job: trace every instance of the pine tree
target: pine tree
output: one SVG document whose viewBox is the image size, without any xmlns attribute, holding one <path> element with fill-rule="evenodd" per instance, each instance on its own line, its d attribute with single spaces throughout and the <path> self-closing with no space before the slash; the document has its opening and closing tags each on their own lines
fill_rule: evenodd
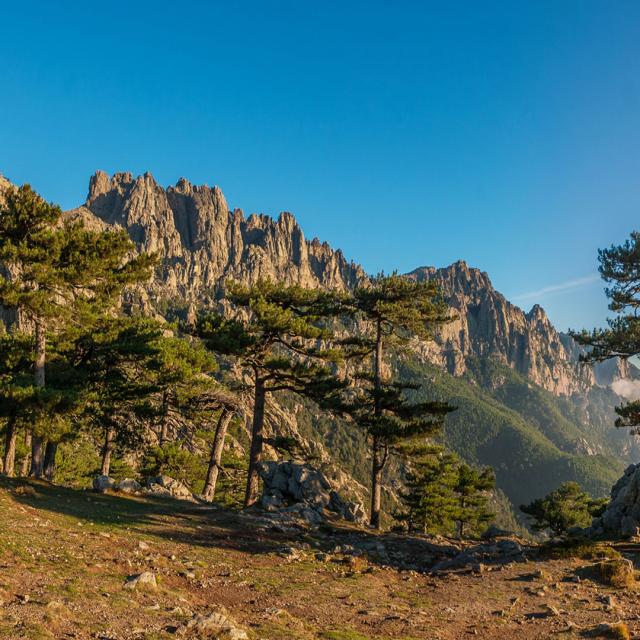
<svg viewBox="0 0 640 640">
<path fill-rule="evenodd" d="M 163 335 L 170 329 L 168 327 L 153 344 L 156 352 L 149 363 L 146 376 L 155 390 L 148 400 L 150 416 L 159 419 L 159 428 L 157 432 L 158 442 L 160 448 L 167 442 L 170 430 L 176 431 L 185 425 L 184 414 L 186 405 L 202 395 L 204 400 L 208 387 L 214 384 L 211 376 L 217 369 L 216 359 L 199 341 L 176 335 Z"/>
<path fill-rule="evenodd" d="M 375 528 L 380 528 L 382 474 L 390 455 L 402 452 L 402 448 L 410 441 L 431 436 L 442 427 L 444 416 L 454 408 L 442 402 L 411 403 L 407 394 L 420 385 L 388 380 L 384 373 L 384 350 L 389 347 L 399 349 L 415 337 L 425 340 L 431 339 L 433 327 L 451 320 L 447 307 L 440 299 L 437 286 L 430 281 L 419 282 L 394 274 L 390 276 L 379 275 L 365 285 L 356 288 L 351 297 L 342 302 L 356 320 L 364 324 L 366 334 L 343 341 L 343 346 L 352 348 L 357 355 L 371 357 L 371 369 L 358 373 L 356 377 L 360 384 L 343 405 L 343 410 L 350 415 L 359 426 L 365 429 L 370 441 L 372 455 L 370 524 Z"/>
<path fill-rule="evenodd" d="M 584 492 L 577 482 L 566 482 L 543 498 L 537 499 L 527 505 L 522 505 L 519 509 L 533 519 L 532 528 L 538 531 L 550 531 L 557 536 L 565 536 L 572 527 L 589 527 L 594 517 L 600 514 L 607 502 L 606 499 L 594 499 L 588 493 Z"/>
<path fill-rule="evenodd" d="M 177 398 L 177 406 L 181 414 L 184 428 L 188 429 L 192 438 L 197 437 L 209 442 L 209 458 L 202 496 L 205 501 L 212 502 L 214 498 L 219 474 L 222 470 L 222 455 L 228 428 L 234 416 L 238 413 L 240 402 L 232 388 L 238 385 L 227 383 L 220 374 L 215 379 L 210 375 L 214 369 L 210 366 L 208 375 L 200 375 L 192 379 L 189 384 L 184 386 Z"/>
<path fill-rule="evenodd" d="M 491 468 L 477 469 L 463 463 L 458 466 L 456 473 L 456 479 L 453 490 L 456 495 L 457 505 L 454 515 L 454 519 L 457 523 L 457 530 L 458 536 L 461 540 L 470 529 L 473 533 L 479 533 L 479 528 L 486 525 L 494 519 L 495 515 L 489 508 L 489 492 L 495 488 L 495 474 Z"/>
<path fill-rule="evenodd" d="M 164 330 L 163 324 L 155 320 L 137 317 L 104 317 L 75 337 L 66 347 L 65 356 L 72 365 L 78 376 L 76 383 L 83 392 L 83 417 L 87 426 L 101 441 L 101 475 L 109 475 L 112 455 L 117 446 L 125 449 L 135 448 L 141 444 L 144 438 L 146 422 L 149 414 L 147 401 L 158 389 L 147 375 L 148 368 L 158 354 L 158 342 Z"/>
<path fill-rule="evenodd" d="M 205 314 L 199 319 L 197 332 L 213 351 L 235 357 L 243 371 L 251 380 L 253 396 L 253 413 L 248 473 L 244 504 L 247 508 L 257 501 L 259 490 L 259 469 L 264 441 L 265 403 L 268 395 L 280 391 L 288 391 L 319 400 L 331 389 L 340 385 L 326 363 L 335 357 L 336 353 L 322 343 L 332 337 L 331 331 L 320 326 L 320 321 L 335 309 L 333 295 L 322 291 L 306 289 L 298 286 L 282 286 L 263 279 L 251 287 L 229 282 L 226 292 L 227 298 L 239 312 L 235 319 L 227 319 L 215 314 Z"/>
<path fill-rule="evenodd" d="M 406 489 L 400 496 L 406 510 L 394 516 L 399 521 L 406 522 L 409 532 L 418 532 L 434 534 L 446 534 L 451 531 L 456 513 L 457 501 L 454 488 L 457 478 L 457 466 L 460 462 L 456 455 L 448 452 L 441 446 L 426 447 L 422 455 L 412 461 L 406 474 L 405 483 Z"/>
<path fill-rule="evenodd" d="M 609 285 L 605 292 L 610 301 L 609 308 L 616 315 L 608 321 L 608 328 L 570 333 L 577 342 L 588 348 L 588 352 L 581 359 L 586 362 L 600 362 L 616 357 L 626 360 L 640 353 L 640 232 L 632 232 L 630 238 L 621 245 L 599 250 L 599 271 L 603 280 Z M 640 434 L 640 401 L 636 400 L 616 408 L 618 417 L 615 423 L 616 427 L 629 428 L 632 435 Z"/>
<path fill-rule="evenodd" d="M 0 277 L 0 306 L 16 310 L 22 323 L 32 326 L 35 334 L 34 381 L 36 387 L 44 389 L 47 348 L 47 333 L 54 333 L 66 324 L 80 323 L 99 309 L 105 309 L 117 302 L 125 285 L 148 277 L 153 258 L 144 255 L 129 259 L 133 246 L 125 231 L 104 232 L 88 230 L 79 222 L 70 222 L 63 219 L 60 208 L 47 203 L 27 185 L 6 191 L 0 214 L 0 263 L 4 271 Z M 41 434 L 34 432 L 32 438 L 31 474 L 39 478 L 43 471 L 44 442 Z"/>
<path fill-rule="evenodd" d="M 30 417 L 30 410 L 34 403 L 34 391 L 32 367 L 34 345 L 32 336 L 18 331 L 14 328 L 11 332 L 5 332 L 4 327 L 0 327 L 0 395 L 0 417 L 4 423 L 4 452 L 2 462 L 2 472 L 10 478 L 15 472 L 16 444 L 20 425 L 25 423 Z"/>
</svg>

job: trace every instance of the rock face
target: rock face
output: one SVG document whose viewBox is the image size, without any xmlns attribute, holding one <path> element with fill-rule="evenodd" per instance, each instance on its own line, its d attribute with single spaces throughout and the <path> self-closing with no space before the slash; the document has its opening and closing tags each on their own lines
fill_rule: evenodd
<svg viewBox="0 0 640 640">
<path fill-rule="evenodd" d="M 361 268 L 345 259 L 342 253 L 317 240 L 307 241 L 291 213 L 282 213 L 277 220 L 264 215 L 252 215 L 246 218 L 240 209 L 230 211 L 222 191 L 218 187 L 196 186 L 181 178 L 174 187 L 161 188 L 149 173 L 135 178 L 129 173 L 117 173 L 112 177 L 98 171 L 91 179 L 86 204 L 74 213 L 80 216 L 89 212 L 105 223 L 124 227 L 142 251 L 158 253 L 162 259 L 161 267 L 156 279 L 156 294 L 193 303 L 216 294 L 226 279 L 252 282 L 266 277 L 282 282 L 310 287 L 323 286 L 337 288 L 354 285 L 366 276 Z"/>
<path fill-rule="evenodd" d="M 421 267 L 408 274 L 418 280 L 434 280 L 438 282 L 446 300 L 453 309 L 457 318 L 442 328 L 436 337 L 436 346 L 430 345 L 425 348 L 426 355 L 443 366 L 454 376 L 463 375 L 467 369 L 468 359 L 492 357 L 508 365 L 535 383 L 557 395 L 568 395 L 581 392 L 595 383 L 597 375 L 599 384 L 609 384 L 614 379 L 625 376 L 627 371 L 614 362 L 608 364 L 608 368 L 593 369 L 579 365 L 581 349 L 569 336 L 560 334 L 553 326 L 542 308 L 537 304 L 527 313 L 511 303 L 494 288 L 487 274 L 477 269 L 471 268 L 462 260 L 446 268 Z"/>
<path fill-rule="evenodd" d="M 310 465 L 302 462 L 286 461 L 288 462 L 262 462 L 261 475 L 264 482 L 263 494 L 261 504 L 266 510 L 279 510 L 296 511 L 305 519 L 314 524 L 322 521 L 326 510 L 346 520 L 357 522 L 365 522 L 365 513 L 361 504 L 346 501 L 335 491 L 327 478 L 322 472 Z"/>
<path fill-rule="evenodd" d="M 636 536 L 640 531 L 640 464 L 628 466 L 623 475 L 613 487 L 611 491 L 611 500 L 603 514 L 595 520 L 589 530 L 589 534 L 596 537 L 605 535 L 616 538 Z"/>
</svg>

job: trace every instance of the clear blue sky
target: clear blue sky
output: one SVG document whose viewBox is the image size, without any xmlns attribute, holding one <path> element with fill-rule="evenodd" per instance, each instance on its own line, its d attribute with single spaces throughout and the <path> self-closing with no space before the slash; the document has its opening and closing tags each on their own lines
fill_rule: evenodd
<svg viewBox="0 0 640 640">
<path fill-rule="evenodd" d="M 286 209 L 296 214 L 308 237 L 320 236 L 369 270 L 409 270 L 424 264 L 443 266 L 460 258 L 488 272 L 497 288 L 526 308 L 539 301 L 560 328 L 601 325 L 607 312 L 601 284 L 595 279 L 597 248 L 622 241 L 640 222 L 640 1 L 613 0 L 469 2 L 275 2 L 33 2 L 3 1 L 0 10 L 0 172 L 16 182 L 30 181 L 44 196 L 69 208 L 84 201 L 89 176 L 94 170 L 152 172 L 161 184 L 173 184 L 182 175 L 197 183 L 219 184 L 232 206 L 274 214 Z"/>
</svg>

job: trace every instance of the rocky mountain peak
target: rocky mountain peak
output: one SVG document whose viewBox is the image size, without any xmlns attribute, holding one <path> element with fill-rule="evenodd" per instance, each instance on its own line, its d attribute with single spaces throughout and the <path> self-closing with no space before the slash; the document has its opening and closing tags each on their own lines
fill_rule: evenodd
<svg viewBox="0 0 640 640">
<path fill-rule="evenodd" d="M 440 348 L 439 359 L 452 375 L 464 375 L 471 357 L 491 357 L 503 362 L 541 386 L 558 395 L 568 395 L 583 390 L 594 383 L 592 370 L 578 367 L 576 356 L 565 345 L 562 338 L 552 325 L 542 307 L 537 304 L 527 313 L 509 301 L 494 288 L 488 275 L 478 269 L 469 267 L 465 262 L 459 261 L 445 268 L 422 267 L 408 274 L 419 280 L 437 280 L 445 298 L 454 310 L 457 318 L 438 332 L 437 341 Z M 430 357 L 437 360 L 439 356 L 431 351 Z"/>
<path fill-rule="evenodd" d="M 163 265 L 150 292 L 154 297 L 165 297 L 188 303 L 194 303 L 218 289 L 221 283 L 228 278 L 251 282 L 264 277 L 292 284 L 341 288 L 353 286 L 366 276 L 360 267 L 346 261 L 341 252 L 333 250 L 325 243 L 307 241 L 294 216 L 285 211 L 276 219 L 264 214 L 251 214 L 247 219 L 240 209 L 230 210 L 220 188 L 194 185 L 185 178 L 180 178 L 174 187 L 161 188 L 149 173 L 134 178 L 130 173 L 116 173 L 111 177 L 99 170 L 91 179 L 85 208 L 102 221 L 124 227 L 141 250 L 160 253 Z"/>
<path fill-rule="evenodd" d="M 159 253 L 162 261 L 153 282 L 146 287 L 144 296 L 150 307 L 164 301 L 191 308 L 214 299 L 227 278 L 251 283 L 265 277 L 281 282 L 311 287 L 352 288 L 367 277 L 360 265 L 347 261 L 342 252 L 316 238 L 308 241 L 294 216 L 285 210 L 276 219 L 264 214 L 244 215 L 241 209 L 230 210 L 220 188 L 193 184 L 184 177 L 166 189 L 159 185 L 150 173 L 135 177 L 129 171 L 110 175 L 98 170 L 90 179 L 86 205 L 65 214 L 82 220 L 96 228 L 114 224 L 126 229 L 140 250 Z M 577 365 L 581 351 L 570 337 L 557 332 L 541 306 L 535 305 L 526 313 L 495 290 L 488 274 L 460 260 L 445 268 L 423 266 L 408 274 L 419 280 L 436 280 L 457 318 L 439 331 L 435 341 L 418 347 L 428 359 L 445 367 L 453 375 L 459 376 L 465 373 L 472 358 L 496 358 L 553 393 L 563 395 L 581 391 L 595 383 L 607 385 L 627 372 L 619 363 L 607 363 L 594 370 Z M 0 176 L 0 193 L 9 182 Z"/>
</svg>

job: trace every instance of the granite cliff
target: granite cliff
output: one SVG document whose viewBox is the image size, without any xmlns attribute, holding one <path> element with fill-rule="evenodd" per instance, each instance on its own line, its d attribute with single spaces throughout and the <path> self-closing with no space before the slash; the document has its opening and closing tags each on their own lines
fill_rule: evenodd
<svg viewBox="0 0 640 640">
<path fill-rule="evenodd" d="M 240 209 L 230 210 L 222 192 L 218 187 L 196 186 L 181 178 L 175 186 L 163 189 L 149 173 L 135 178 L 129 173 L 118 173 L 111 177 L 98 171 L 90 180 L 89 191 L 85 205 L 74 212 L 85 216 L 88 212 L 105 223 L 124 227 L 141 250 L 158 253 L 163 262 L 149 291 L 157 298 L 176 299 L 188 304 L 195 304 L 218 295 L 221 286 L 226 279 L 254 282 L 261 277 L 303 286 L 341 288 L 352 286 L 366 276 L 359 266 L 347 261 L 342 253 L 315 239 L 308 241 L 291 213 L 282 213 L 277 220 L 267 216 L 254 214 L 246 217 Z"/>
</svg>

